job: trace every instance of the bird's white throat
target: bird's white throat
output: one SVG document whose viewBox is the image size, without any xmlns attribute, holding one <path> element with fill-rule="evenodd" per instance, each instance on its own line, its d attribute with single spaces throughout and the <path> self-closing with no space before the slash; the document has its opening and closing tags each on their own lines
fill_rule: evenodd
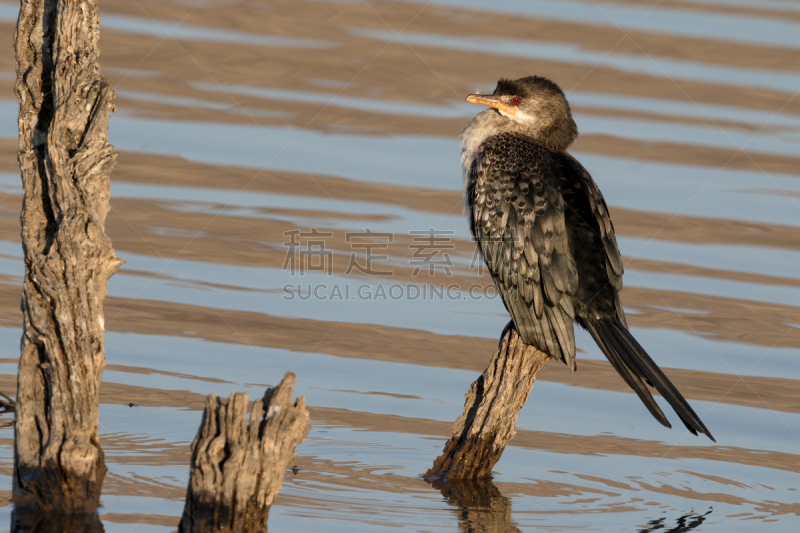
<svg viewBox="0 0 800 533">
<path fill-rule="evenodd" d="M 513 116 L 501 110 L 487 109 L 476 115 L 464 130 L 459 137 L 462 147 L 461 159 L 465 180 L 480 146 L 489 136 L 507 132 L 516 132 L 536 137 L 538 119 L 519 108 Z"/>
<path fill-rule="evenodd" d="M 465 187 L 466 187 L 468 174 L 475 158 L 482 143 L 490 136 L 497 134 L 505 123 L 509 122 L 507 118 L 502 117 L 495 109 L 487 109 L 476 115 L 459 136 L 462 148 L 461 159 Z"/>
</svg>

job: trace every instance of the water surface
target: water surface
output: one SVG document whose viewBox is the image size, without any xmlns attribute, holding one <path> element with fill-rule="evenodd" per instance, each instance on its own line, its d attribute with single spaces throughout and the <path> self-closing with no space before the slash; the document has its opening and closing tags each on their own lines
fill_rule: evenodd
<svg viewBox="0 0 800 533">
<path fill-rule="evenodd" d="M 270 513 L 269 531 L 467 531 L 481 520 L 497 532 L 520 531 L 796 531 L 800 512 L 800 132 L 799 71 L 800 1 L 589 2 L 436 0 L 431 2 L 296 2 L 290 1 L 129 3 L 113 0 L 102 3 L 102 68 L 118 95 L 109 135 L 119 153 L 106 229 L 125 264 L 111 280 L 105 307 L 107 364 L 101 395 L 100 436 L 108 466 L 101 513 L 106 532 L 171 532 L 180 518 L 188 475 L 189 451 L 207 395 L 245 391 L 254 399 L 291 369 L 311 411 L 313 427 Z M 499 76 L 547 75 L 565 88 L 582 135 L 571 150 L 596 179 L 609 205 L 626 265 L 622 300 L 633 333 L 686 396 L 718 440 L 692 437 L 666 406 L 673 430 L 659 426 L 616 374 L 586 332 L 576 331 L 579 370 L 573 376 L 559 363 L 548 362 L 517 422 L 517 435 L 495 468 L 490 505 L 474 505 L 453 499 L 420 478 L 441 450 L 469 386 L 489 360 L 508 317 L 474 251 L 462 209 L 458 134 L 477 109 L 462 101 L 468 93 L 491 91 Z M 0 388 L 13 393 L 20 338 L 19 295 L 23 269 L 18 222 L 21 194 L 16 158 L 15 67 L 9 57 L 0 67 L 0 319 Z M 0 523 L 9 523 L 13 430 L 0 429 L 2 459 Z M 4 35 L 12 35 L 18 5 L 3 1 L 0 14 Z M 365 243 L 373 243 L 374 260 L 367 269 Z"/>
</svg>

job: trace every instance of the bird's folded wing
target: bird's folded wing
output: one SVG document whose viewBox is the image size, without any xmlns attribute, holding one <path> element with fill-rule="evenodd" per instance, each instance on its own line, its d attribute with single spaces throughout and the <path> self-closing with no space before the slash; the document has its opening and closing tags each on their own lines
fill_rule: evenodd
<svg viewBox="0 0 800 533">
<path fill-rule="evenodd" d="M 627 323 L 622 305 L 619 300 L 619 293 L 623 285 L 622 279 L 624 271 L 621 255 L 616 240 L 614 227 L 604 198 L 598 187 L 586 169 L 574 158 L 565 152 L 556 156 L 562 167 L 562 171 L 570 174 L 573 182 L 581 184 L 597 226 L 597 230 L 605 252 L 605 269 L 609 283 L 615 292 L 614 296 L 616 301 L 617 316 L 622 324 L 627 328 Z"/>
<path fill-rule="evenodd" d="M 559 154 L 559 158 L 566 170 L 571 172 L 582 184 L 598 227 L 600 236 L 605 250 L 606 260 L 606 269 L 609 281 L 616 291 L 620 291 L 622 287 L 622 278 L 624 271 L 621 255 L 616 240 L 613 224 L 606 204 L 602 194 L 589 173 L 576 159 L 567 154 Z"/>
<path fill-rule="evenodd" d="M 564 201 L 556 185 L 555 176 L 549 174 L 545 167 L 528 165 L 522 168 L 504 159 L 505 150 L 495 149 L 490 143 L 475 161 L 471 188 L 468 192 L 472 227 L 489 270 L 520 335 L 525 343 L 533 345 L 568 364 L 571 369 L 575 369 L 574 311 L 571 295 L 575 292 L 578 282 L 576 266 L 570 251 L 565 224 Z M 521 160 L 536 160 L 537 153 Z"/>
</svg>

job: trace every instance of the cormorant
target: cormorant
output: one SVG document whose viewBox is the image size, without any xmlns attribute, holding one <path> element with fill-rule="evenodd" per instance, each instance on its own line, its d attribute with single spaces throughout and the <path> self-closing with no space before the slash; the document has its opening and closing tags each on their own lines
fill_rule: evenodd
<svg viewBox="0 0 800 533">
<path fill-rule="evenodd" d="M 573 322 L 587 329 L 617 372 L 637 394 L 653 416 L 666 427 L 672 427 L 644 383 L 654 387 L 673 408 L 692 434 L 702 433 L 714 440 L 708 429 L 671 382 L 629 332 L 618 292 L 622 289 L 623 265 L 609 213 L 601 192 L 586 169 L 566 151 L 579 134 L 563 90 L 545 77 L 532 76 L 514 80 L 501 79 L 492 95 L 469 95 L 466 101 L 491 106 L 476 116 L 461 134 L 464 181 L 470 227 L 504 303 L 521 340 L 565 362 L 572 372 L 576 370 Z"/>
</svg>

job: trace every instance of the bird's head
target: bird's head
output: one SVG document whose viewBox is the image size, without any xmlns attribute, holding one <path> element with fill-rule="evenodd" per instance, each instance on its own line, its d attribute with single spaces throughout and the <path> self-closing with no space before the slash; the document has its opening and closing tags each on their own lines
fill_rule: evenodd
<svg viewBox="0 0 800 533">
<path fill-rule="evenodd" d="M 509 130 L 516 131 L 530 136 L 554 151 L 564 151 L 574 141 L 578 134 L 577 127 L 572 117 L 569 105 L 563 92 L 555 83 L 546 78 L 537 76 L 531 76 L 515 80 L 500 79 L 492 95 L 473 94 L 466 97 L 467 102 L 487 105 L 493 108 L 508 121 L 507 125 Z"/>
</svg>

